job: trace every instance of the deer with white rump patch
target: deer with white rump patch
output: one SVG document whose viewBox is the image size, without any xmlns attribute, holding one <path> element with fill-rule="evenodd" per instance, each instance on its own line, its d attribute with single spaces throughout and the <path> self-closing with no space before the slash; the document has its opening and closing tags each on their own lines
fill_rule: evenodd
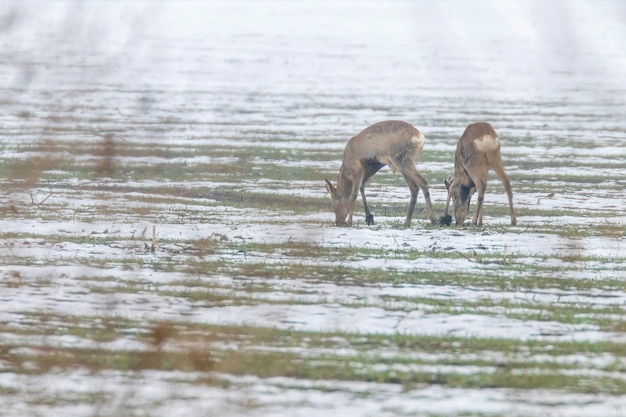
<svg viewBox="0 0 626 417">
<path fill-rule="evenodd" d="M 470 225 L 482 227 L 483 205 L 489 169 L 493 169 L 504 185 L 508 198 L 510 212 L 511 224 L 516 225 L 516 218 L 513 206 L 511 184 L 505 172 L 500 150 L 500 141 L 492 126 L 488 123 L 474 123 L 468 125 L 458 142 L 455 157 L 455 178 L 449 177 L 445 182 L 448 193 L 444 216 L 439 220 L 443 224 L 450 224 L 452 217 L 448 214 L 450 199 L 453 200 L 455 218 L 457 225 L 462 225 L 468 214 L 471 197 L 477 190 L 478 194 L 477 205 Z"/>
<path fill-rule="evenodd" d="M 343 159 L 336 187 L 326 178 L 326 187 L 332 199 L 337 226 L 352 226 L 352 222 L 354 207 L 359 190 L 362 196 L 366 217 L 366 223 L 371 226 L 375 221 L 368 207 L 364 191 L 366 185 L 373 175 L 387 164 L 393 172 L 400 171 L 409 186 L 411 197 L 405 224 L 405 228 L 410 226 L 419 190 L 424 194 L 428 216 L 432 224 L 436 225 L 427 182 L 415 167 L 415 159 L 422 149 L 425 141 L 424 135 L 408 123 L 401 121 L 383 121 L 370 126 L 349 140 L 344 150 Z"/>
</svg>

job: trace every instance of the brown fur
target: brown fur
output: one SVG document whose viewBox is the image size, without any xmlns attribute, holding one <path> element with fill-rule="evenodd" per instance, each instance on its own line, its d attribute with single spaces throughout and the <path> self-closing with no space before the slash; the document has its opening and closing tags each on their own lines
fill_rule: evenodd
<svg viewBox="0 0 626 417">
<path fill-rule="evenodd" d="M 425 137 L 414 127 L 408 123 L 401 121 L 383 121 L 370 126 L 349 140 L 344 151 L 343 160 L 336 187 L 326 179 L 326 188 L 331 196 L 338 226 L 351 226 L 355 202 L 359 191 L 362 197 L 368 225 L 374 222 L 366 200 L 364 190 L 365 186 L 374 174 L 384 166 L 389 165 L 393 172 L 400 171 L 407 182 L 411 193 L 411 198 L 405 224 L 406 228 L 410 225 L 419 190 L 422 189 L 425 199 L 429 218 L 432 224 L 436 224 L 433 211 L 427 182 L 415 167 L 415 159 L 422 149 Z"/>
<path fill-rule="evenodd" d="M 516 224 L 516 218 L 513 206 L 511 184 L 505 172 L 500 152 L 500 143 L 497 134 L 489 123 L 475 123 L 468 125 L 458 142 L 455 157 L 455 177 L 444 182 L 449 191 L 444 214 L 448 214 L 450 198 L 453 200 L 456 224 L 462 225 L 469 211 L 470 200 L 474 192 L 478 191 L 478 202 L 470 225 L 482 226 L 484 196 L 488 177 L 488 172 L 490 168 L 494 170 L 502 182 L 506 190 L 509 202 L 511 222 L 512 226 Z"/>
</svg>

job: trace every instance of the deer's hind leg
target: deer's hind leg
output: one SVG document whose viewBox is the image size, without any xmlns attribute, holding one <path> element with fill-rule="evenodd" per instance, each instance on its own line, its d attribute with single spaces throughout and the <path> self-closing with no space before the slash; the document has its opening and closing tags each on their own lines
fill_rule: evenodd
<svg viewBox="0 0 626 417">
<path fill-rule="evenodd" d="M 484 195 L 485 195 L 489 168 L 486 163 L 473 163 L 470 161 L 466 161 L 466 170 L 475 185 L 475 190 L 478 194 L 477 199 L 476 208 L 473 215 L 471 225 L 482 227 Z"/>
<path fill-rule="evenodd" d="M 509 209 L 511 221 L 511 225 L 516 225 L 516 217 L 515 212 L 513 206 L 513 202 L 512 191 L 510 181 L 504 169 L 501 157 L 499 151 L 498 154 L 491 158 L 488 157 L 488 161 L 491 166 L 494 170 L 499 178 L 502 182 L 505 188 L 507 194 L 509 205 Z"/>
<path fill-rule="evenodd" d="M 419 189 L 421 189 L 424 195 L 428 216 L 432 225 L 436 225 L 436 222 L 432 205 L 427 181 L 417 170 L 413 162 L 412 161 L 404 164 L 396 164 L 397 168 L 403 175 L 411 191 L 411 198 L 405 224 L 406 228 L 410 226 L 414 208 L 416 204 Z"/>
<path fill-rule="evenodd" d="M 407 215 L 405 222 L 404 227 L 410 227 L 411 222 L 419 191 L 419 186 L 407 175 L 403 174 L 404 177 L 410 190 L 411 194 Z"/>
</svg>

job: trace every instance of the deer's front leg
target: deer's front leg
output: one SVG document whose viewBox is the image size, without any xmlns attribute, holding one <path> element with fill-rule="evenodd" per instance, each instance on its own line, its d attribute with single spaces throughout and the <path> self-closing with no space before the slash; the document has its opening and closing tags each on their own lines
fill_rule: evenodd
<svg viewBox="0 0 626 417">
<path fill-rule="evenodd" d="M 476 208 L 473 217 L 471 225 L 474 226 L 482 227 L 483 208 L 484 196 L 486 188 L 486 184 L 481 184 L 477 189 L 478 194 Z"/>
<path fill-rule="evenodd" d="M 365 220 L 367 225 L 369 226 L 374 224 L 374 217 L 371 213 L 367 204 L 366 197 L 364 191 L 365 185 L 361 185 L 360 191 L 362 198 L 364 206 L 364 210 L 366 215 Z"/>
<path fill-rule="evenodd" d="M 358 194 L 359 190 L 364 189 L 364 178 L 363 173 L 358 173 L 354 178 L 352 185 L 351 194 L 350 206 L 349 211 L 348 224 L 351 228 L 352 224 L 354 208 Z M 366 206 L 366 211 L 368 211 L 367 208 Z"/>
<path fill-rule="evenodd" d="M 348 227 L 352 227 L 353 221 L 353 214 L 357 196 L 356 192 L 351 195 L 349 206 L 348 217 Z"/>
</svg>

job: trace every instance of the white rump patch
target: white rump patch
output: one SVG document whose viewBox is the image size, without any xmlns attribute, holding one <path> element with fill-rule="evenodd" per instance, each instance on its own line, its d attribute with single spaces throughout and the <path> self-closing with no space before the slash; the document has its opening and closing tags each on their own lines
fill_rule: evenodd
<svg viewBox="0 0 626 417">
<path fill-rule="evenodd" d="M 414 143 L 423 145 L 425 141 L 425 137 L 424 136 L 420 131 L 419 134 L 411 137 L 411 142 Z"/>
<path fill-rule="evenodd" d="M 474 145 L 476 149 L 482 152 L 486 152 L 495 150 L 499 148 L 500 144 L 498 136 L 485 135 L 474 140 Z"/>
</svg>

